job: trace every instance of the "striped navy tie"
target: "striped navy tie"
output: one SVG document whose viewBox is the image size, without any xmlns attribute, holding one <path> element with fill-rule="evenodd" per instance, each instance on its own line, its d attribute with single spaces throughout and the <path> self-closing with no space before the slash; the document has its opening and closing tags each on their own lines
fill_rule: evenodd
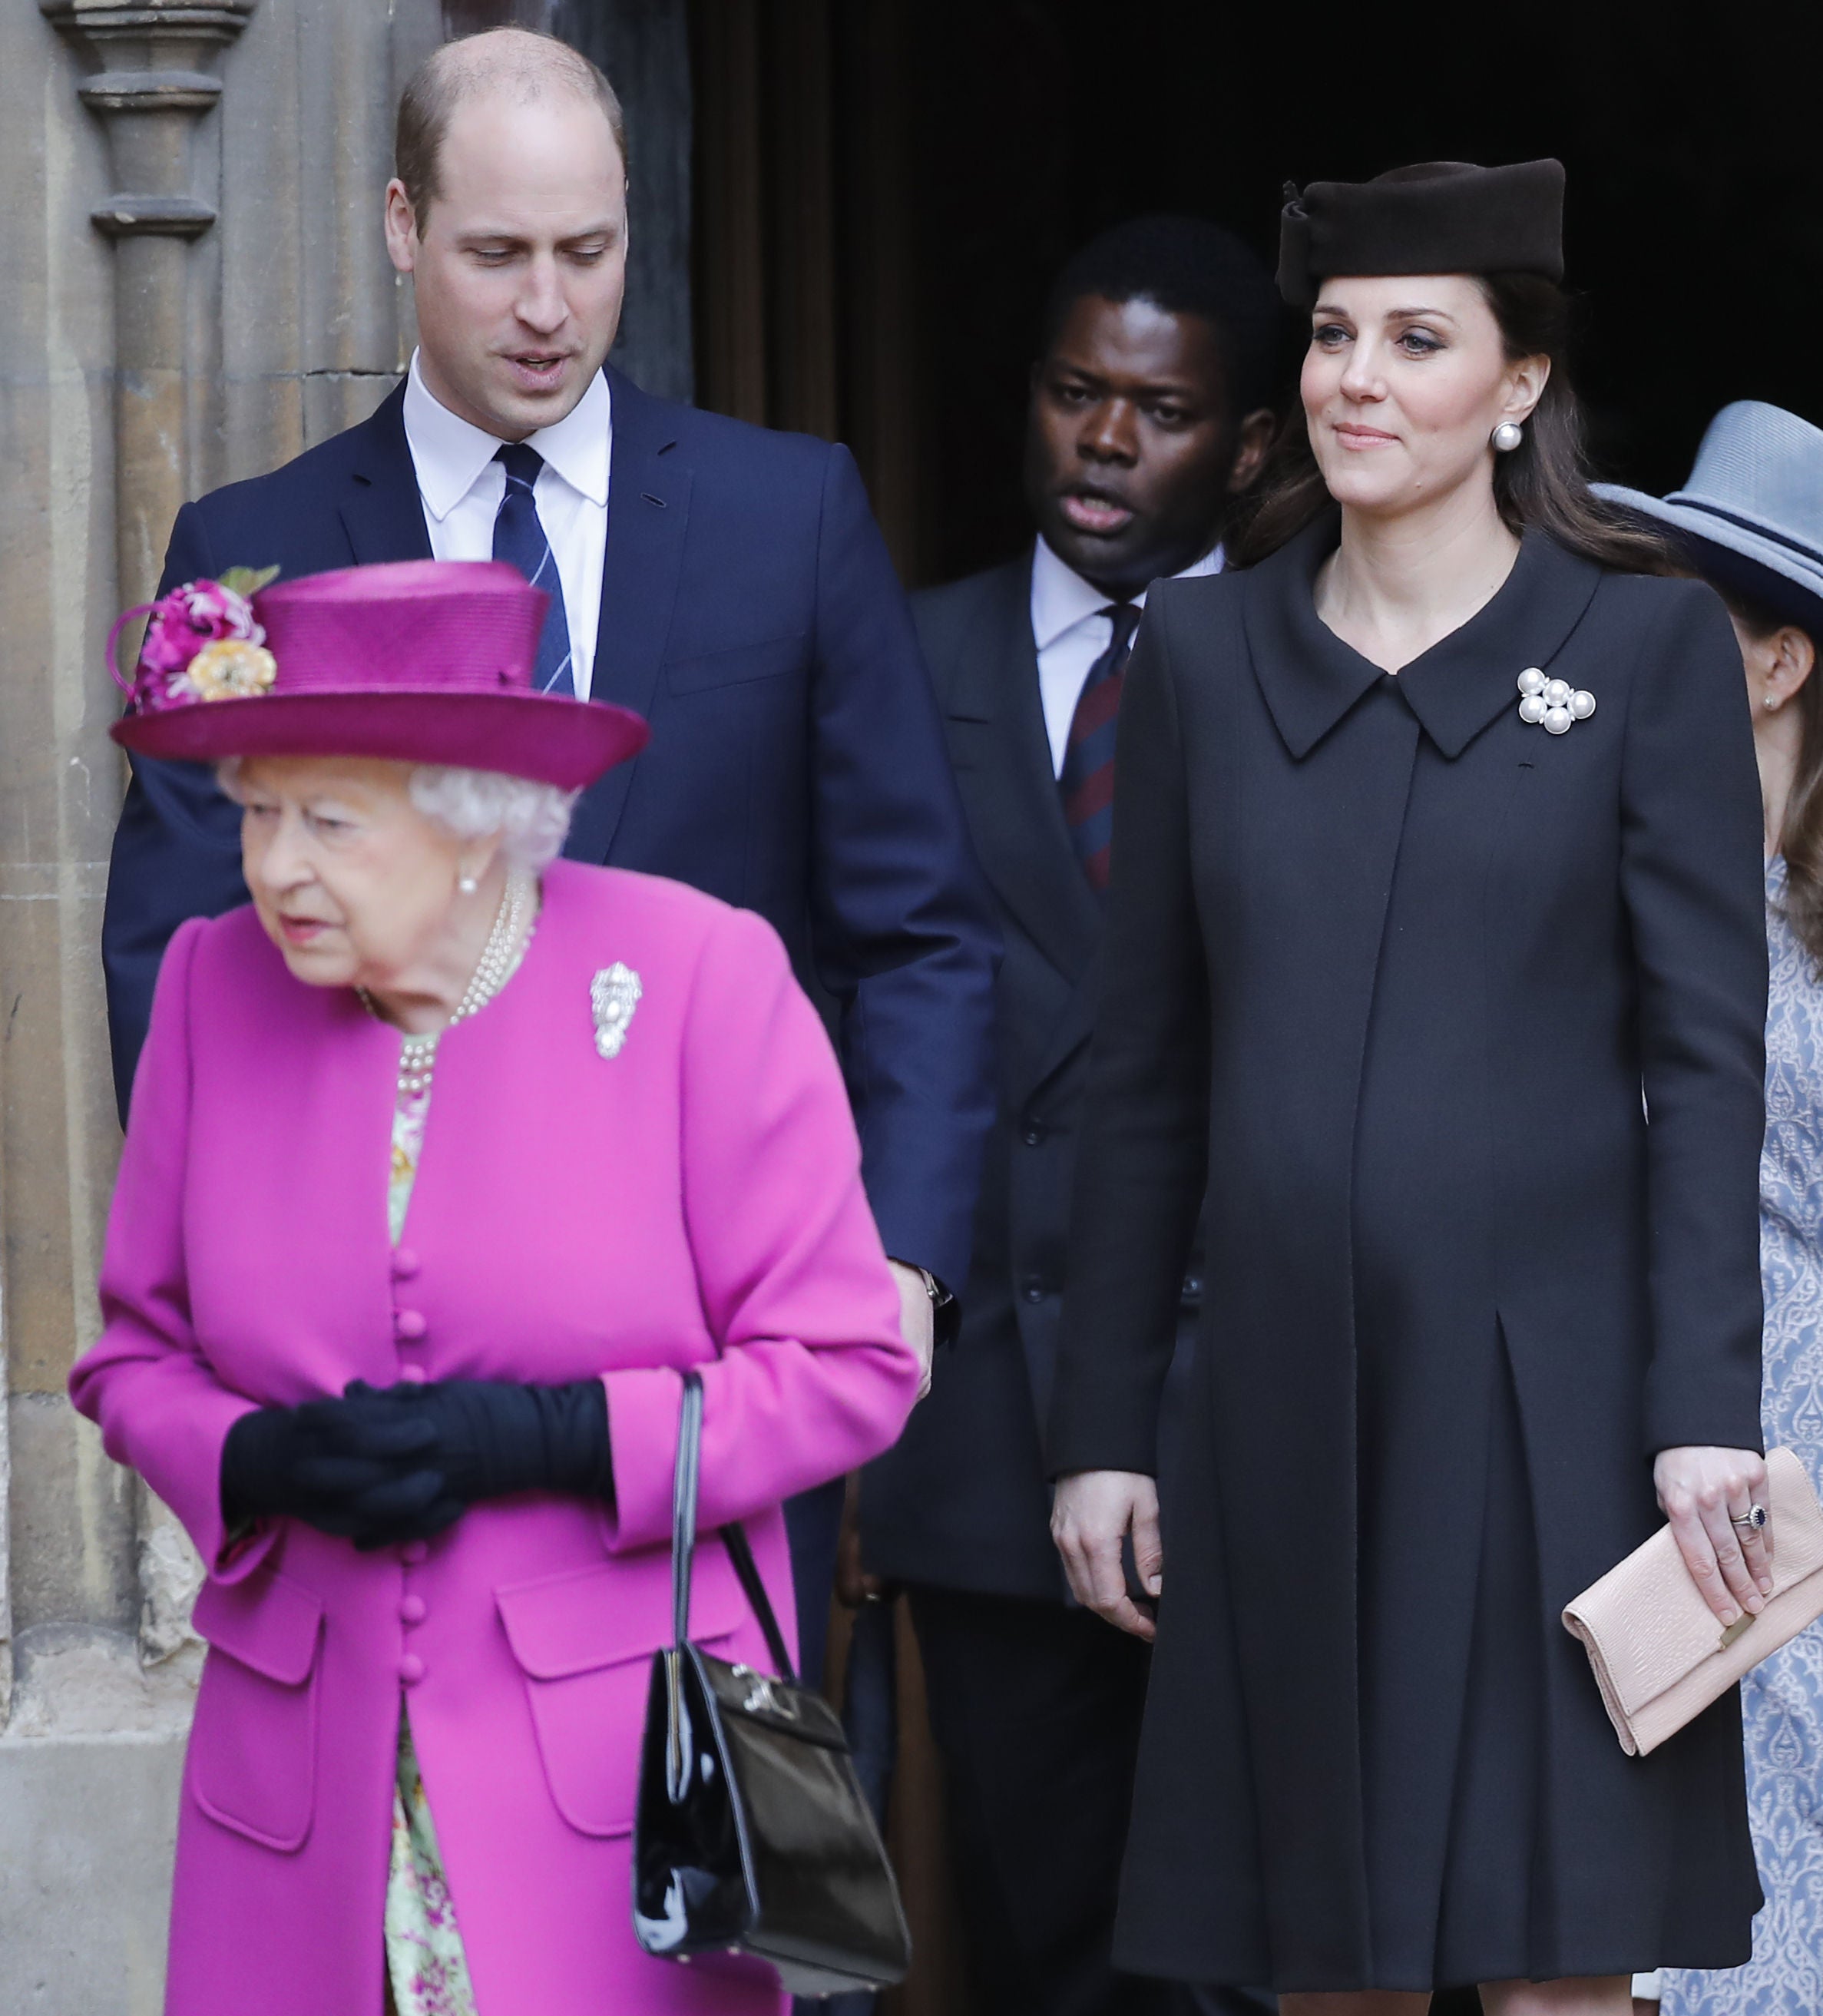
<svg viewBox="0 0 1823 2016">
<path fill-rule="evenodd" d="M 520 443 L 502 446 L 496 456 L 505 471 L 505 491 L 494 522 L 492 556 L 515 567 L 533 584 L 551 596 L 534 671 L 534 684 L 538 692 L 574 694 L 570 633 L 562 587 L 556 561 L 536 508 L 535 485 L 544 459 L 527 444 Z"/>
<path fill-rule="evenodd" d="M 1073 713 L 1059 781 L 1066 818 L 1075 850 L 1091 885 L 1099 891 L 1107 887 L 1109 876 L 1117 716 L 1127 664 L 1142 611 L 1131 604 L 1116 604 L 1100 611 L 1111 620 L 1111 636 L 1108 646 L 1090 668 Z"/>
</svg>

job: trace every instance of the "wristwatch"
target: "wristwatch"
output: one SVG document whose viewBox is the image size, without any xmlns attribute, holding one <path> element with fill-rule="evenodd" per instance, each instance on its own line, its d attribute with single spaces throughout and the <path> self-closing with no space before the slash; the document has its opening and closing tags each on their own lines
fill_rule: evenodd
<svg viewBox="0 0 1823 2016">
<path fill-rule="evenodd" d="M 932 1309 L 934 1343 L 940 1346 L 953 1343 L 960 1326 L 960 1305 L 954 1294 L 927 1269 L 915 1267 L 923 1284 Z"/>
</svg>

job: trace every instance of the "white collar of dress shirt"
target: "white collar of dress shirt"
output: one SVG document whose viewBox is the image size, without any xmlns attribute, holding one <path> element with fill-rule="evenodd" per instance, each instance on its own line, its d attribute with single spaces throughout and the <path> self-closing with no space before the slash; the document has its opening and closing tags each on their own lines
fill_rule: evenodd
<svg viewBox="0 0 1823 2016">
<path fill-rule="evenodd" d="M 1109 597 L 1064 563 L 1041 535 L 1037 540 L 1032 571 L 1031 611 L 1035 647 L 1041 653 L 1088 617 L 1101 614 L 1109 607 Z M 1219 573 L 1224 566 L 1224 551 L 1219 544 L 1176 576 L 1177 579 Z M 1146 596 L 1143 591 L 1131 599 L 1136 606 L 1143 607 Z"/>
<path fill-rule="evenodd" d="M 404 403 L 404 422 L 422 498 L 432 516 L 440 522 L 467 495 L 502 445 L 500 440 L 452 412 L 439 401 L 424 383 L 415 351 L 408 372 Z M 606 506 L 609 486 L 611 395 L 605 374 L 599 372 L 577 405 L 563 419 L 529 436 L 528 444 L 576 491 L 599 506 Z"/>
</svg>

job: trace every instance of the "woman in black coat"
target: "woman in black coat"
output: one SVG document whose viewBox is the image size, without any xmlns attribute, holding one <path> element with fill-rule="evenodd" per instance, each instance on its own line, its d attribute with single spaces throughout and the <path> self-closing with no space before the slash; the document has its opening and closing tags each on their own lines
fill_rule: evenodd
<svg viewBox="0 0 1823 2016">
<path fill-rule="evenodd" d="M 1420 2011 L 1432 1987 L 1478 1981 L 1490 2016 L 1624 2011 L 1631 1971 L 1738 1964 L 1758 1901 L 1732 1694 L 1646 1759 L 1623 1755 L 1562 1607 L 1669 1517 L 1721 1622 L 1761 1607 L 1769 1556 L 1746 1519 L 1760 1495 L 1756 1208 L 1765 981 L 1759 791 L 1733 632 L 1706 587 L 1645 575 L 1660 553 L 1587 495 L 1559 349 L 1562 169 L 1541 162 L 1488 171 L 1445 165 L 1309 191 L 1287 210 L 1281 285 L 1314 311 L 1302 407 L 1233 574 L 1154 589 L 1123 700 L 1112 909 L 1051 1437 L 1057 1538 L 1077 1595 L 1116 1624 L 1150 1635 L 1120 1565 L 1124 1534 L 1158 1604 L 1158 1636 L 1116 1948 L 1120 1965 L 1188 1980 L 1273 1982 L 1289 2011 Z M 1182 1468 L 1159 1531 L 1153 1447 L 1183 1257 L 1207 1184 L 1206 1324 Z"/>
</svg>

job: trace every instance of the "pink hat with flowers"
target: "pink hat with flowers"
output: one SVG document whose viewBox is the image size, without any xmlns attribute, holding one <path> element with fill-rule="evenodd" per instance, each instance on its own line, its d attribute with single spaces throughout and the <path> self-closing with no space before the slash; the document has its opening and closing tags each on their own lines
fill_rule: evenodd
<svg viewBox="0 0 1823 2016">
<path fill-rule="evenodd" d="M 149 757 L 207 761 L 261 755 L 360 756 L 498 772 L 576 790 L 644 747 L 649 731 L 640 716 L 617 706 L 534 692 L 530 682 L 548 598 L 506 563 L 415 561 L 350 568 L 274 585 L 273 575 L 234 569 L 218 581 L 195 581 L 120 618 L 108 640 L 109 666 L 129 697 L 127 711 L 110 732 L 125 747 Z M 123 625 L 141 614 L 150 616 L 136 671 L 129 686 L 114 665 L 114 646 Z"/>
</svg>

